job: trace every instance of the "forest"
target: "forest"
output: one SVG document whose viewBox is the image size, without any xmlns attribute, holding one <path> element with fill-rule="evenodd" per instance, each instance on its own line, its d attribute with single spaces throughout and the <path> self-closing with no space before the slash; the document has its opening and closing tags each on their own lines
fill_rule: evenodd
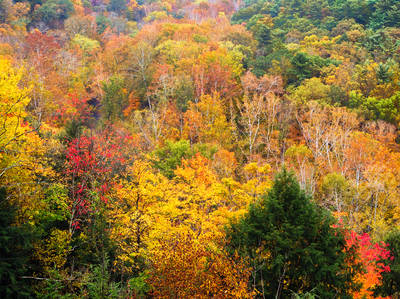
<svg viewBox="0 0 400 299">
<path fill-rule="evenodd" d="M 310 299 L 317 298 L 400 298 L 400 0 L 0 0 L 0 298 L 276 298 Z"/>
</svg>

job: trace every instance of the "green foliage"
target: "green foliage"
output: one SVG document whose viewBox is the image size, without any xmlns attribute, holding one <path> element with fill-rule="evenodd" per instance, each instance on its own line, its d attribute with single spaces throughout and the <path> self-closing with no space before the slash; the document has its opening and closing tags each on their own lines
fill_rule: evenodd
<svg viewBox="0 0 400 299">
<path fill-rule="evenodd" d="M 355 109 L 359 111 L 368 119 L 376 120 L 379 119 L 387 121 L 387 122 L 396 123 L 399 121 L 400 103 L 400 93 L 397 93 L 393 96 L 389 98 L 380 99 L 373 97 L 364 97 L 360 94 L 352 91 L 349 97 L 349 107 Z"/>
<path fill-rule="evenodd" d="M 110 1 L 107 7 L 108 10 L 111 11 L 115 12 L 120 14 L 121 13 L 125 11 L 126 11 L 126 1 L 124 0 L 110 0 Z"/>
<path fill-rule="evenodd" d="M 333 208 L 331 209 L 341 212 L 351 201 L 354 195 L 353 191 L 350 184 L 343 175 L 333 172 L 335 173 L 330 173 L 323 177 L 321 188 L 321 196 L 324 200 L 325 204 L 329 205 Z"/>
<path fill-rule="evenodd" d="M 298 52 L 292 57 L 290 61 L 292 66 L 289 70 L 287 76 L 288 74 L 288 83 L 297 85 L 301 83 L 304 79 L 308 79 L 314 77 L 319 77 L 322 67 L 327 66 L 331 64 L 337 65 L 339 63 L 331 59 L 326 59 L 319 57 L 321 56 L 310 55 L 302 52 Z"/>
<path fill-rule="evenodd" d="M 188 159 L 192 157 L 197 153 L 201 154 L 204 157 L 211 159 L 218 150 L 216 146 L 208 144 L 195 144 L 193 148 L 191 146 L 189 140 L 180 140 L 176 142 L 171 141 L 167 139 L 165 146 L 157 149 L 153 153 L 154 159 L 152 160 L 154 167 L 160 170 L 162 174 L 169 178 L 174 178 L 174 171 L 177 167 L 181 165 L 182 159 Z"/>
<path fill-rule="evenodd" d="M 187 111 L 189 101 L 191 101 L 194 97 L 194 87 L 191 78 L 185 77 L 180 77 L 176 82 L 175 89 L 173 97 L 176 99 L 176 103 L 179 110 L 183 112 Z"/>
<path fill-rule="evenodd" d="M 43 288 L 37 296 L 43 299 L 67 299 L 74 298 L 73 294 L 72 294 L 65 292 L 65 285 L 63 281 L 63 277 L 56 270 L 52 270 L 50 274 L 50 278 L 46 280 L 45 279 L 45 284 Z"/>
<path fill-rule="evenodd" d="M 121 289 L 119 283 L 112 282 L 108 268 L 109 266 L 109 261 L 106 255 L 104 259 L 100 265 L 90 265 L 89 273 L 84 284 L 87 291 L 87 296 L 94 299 L 113 298 L 121 298 Z"/>
<path fill-rule="evenodd" d="M 104 32 L 108 26 L 109 27 L 111 25 L 110 21 L 106 16 L 102 15 L 97 15 L 96 18 L 96 23 L 97 33 L 100 34 L 104 33 Z"/>
<path fill-rule="evenodd" d="M 168 16 L 166 11 L 151 11 L 144 19 L 144 21 L 149 22 L 155 21 L 156 20 L 160 20 L 166 18 Z"/>
<path fill-rule="evenodd" d="M 209 158 L 207 159 L 212 159 L 214 155 L 218 150 L 217 146 L 210 144 L 198 143 L 193 146 L 193 152 L 195 153 L 199 153 L 204 157 Z"/>
<path fill-rule="evenodd" d="M 241 23 L 249 21 L 254 15 L 259 14 L 264 12 L 264 10 L 262 10 L 262 3 L 260 2 L 258 3 L 257 3 L 241 9 L 232 16 L 231 21 L 234 24 L 241 24 Z"/>
<path fill-rule="evenodd" d="M 346 263 L 348 257 L 344 250 L 345 243 L 343 235 L 340 230 L 333 227 L 335 220 L 329 212 L 315 205 L 307 195 L 301 189 L 293 174 L 284 170 L 276 176 L 272 190 L 257 202 L 251 205 L 247 214 L 236 223 L 232 223 L 228 228 L 227 234 L 230 241 L 229 250 L 236 251 L 248 258 L 253 270 L 254 287 L 268 298 L 289 298 L 292 292 L 301 293 L 311 292 L 314 288 L 316 294 L 322 298 L 331 298 L 337 296 L 341 298 L 350 298 L 349 292 L 353 289 L 351 279 L 353 275 Z"/>
<path fill-rule="evenodd" d="M 122 119 L 123 117 L 123 111 L 126 107 L 128 103 L 128 97 L 126 91 L 124 91 L 124 81 L 119 75 L 115 75 L 110 78 L 108 82 L 103 82 L 102 86 L 104 93 L 104 97 L 103 97 L 101 109 L 103 117 L 108 120 L 114 120 L 119 118 Z"/>
<path fill-rule="evenodd" d="M 134 294 L 140 298 L 145 298 L 146 294 L 150 291 L 150 287 L 147 282 L 146 282 L 148 278 L 148 274 L 145 272 L 141 272 L 138 276 L 130 279 L 128 283 L 129 289 L 133 291 Z"/>
<path fill-rule="evenodd" d="M 174 171 L 181 163 L 182 159 L 187 159 L 193 156 L 194 152 L 191 148 L 189 140 L 181 140 L 176 142 L 171 141 L 167 141 L 165 146 L 160 148 L 156 149 L 153 154 L 155 158 L 153 162 L 154 167 L 160 170 L 162 174 L 169 178 L 174 177 Z"/>
<path fill-rule="evenodd" d="M 348 20 L 353 19 L 358 23 L 369 27 L 375 29 L 386 27 L 399 27 L 400 13 L 400 3 L 395 0 L 312 0 L 305 1 L 301 0 L 274 0 L 272 1 L 245 1 L 245 7 L 236 12 L 232 17 L 232 24 L 238 24 L 249 21 L 255 14 L 268 14 L 276 18 L 275 24 L 279 26 L 287 26 L 287 30 L 299 28 L 293 25 L 300 19 L 319 27 L 328 25 L 328 30 L 334 27 L 334 24 L 342 20 Z"/>
<path fill-rule="evenodd" d="M 70 217 L 70 213 L 67 201 L 68 199 L 68 192 L 64 186 L 60 184 L 54 184 L 49 187 L 46 191 L 43 201 L 44 208 L 39 211 L 37 217 L 38 228 L 40 228 L 42 235 L 50 232 L 52 228 L 67 228 L 67 222 Z"/>
<path fill-rule="evenodd" d="M 48 0 L 40 7 L 35 12 L 35 18 L 45 22 L 50 23 L 58 20 L 61 21 L 67 19 L 74 10 L 73 3 L 69 0 Z"/>
<path fill-rule="evenodd" d="M 29 297 L 31 292 L 29 285 L 29 280 L 23 279 L 22 276 L 27 275 L 29 270 L 29 264 L 28 262 L 31 251 L 31 242 L 34 236 L 31 229 L 28 225 L 24 225 L 18 226 L 14 224 L 16 209 L 8 202 L 5 188 L 0 188 L 0 293 L 2 298 L 18 298 Z"/>
<path fill-rule="evenodd" d="M 81 121 L 74 118 L 68 121 L 65 126 L 65 133 L 60 135 L 61 139 L 62 140 L 66 140 L 64 141 L 69 142 L 76 138 L 78 138 L 82 133 L 82 129 L 83 129 Z"/>
<path fill-rule="evenodd" d="M 72 44 L 75 44 L 79 46 L 86 54 L 91 52 L 94 50 L 99 48 L 100 46 L 99 42 L 96 40 L 94 40 L 80 34 L 76 34 L 71 41 Z"/>
<path fill-rule="evenodd" d="M 252 32 L 255 39 L 257 40 L 259 48 L 263 48 L 268 51 L 270 48 L 272 40 L 272 30 L 271 32 L 272 23 L 269 23 L 268 18 L 261 14 L 254 14 L 256 15 L 252 16 L 246 25 L 247 29 L 251 31 Z"/>
<path fill-rule="evenodd" d="M 294 89 L 289 98 L 293 100 L 297 103 L 301 103 L 304 104 L 310 101 L 316 101 L 324 105 L 329 104 L 327 105 L 341 106 L 346 104 L 347 95 L 340 87 L 333 85 L 329 85 L 325 84 L 318 78 L 314 77 L 310 79 L 305 79 L 298 87 Z"/>
<path fill-rule="evenodd" d="M 396 0 L 383 0 L 381 1 L 376 1 L 375 6 L 375 10 L 373 14 L 373 18 L 371 22 L 371 28 L 377 28 L 385 26 L 388 27 L 400 27 L 400 2 Z"/>
<path fill-rule="evenodd" d="M 377 287 L 375 290 L 375 295 L 385 296 L 396 296 L 400 295 L 400 229 L 396 229 L 391 232 L 388 235 L 385 239 L 385 243 L 388 244 L 388 250 L 390 250 L 392 258 L 390 259 L 385 259 L 383 262 L 385 265 L 390 267 L 390 271 L 382 273 L 382 285 Z"/>
<path fill-rule="evenodd" d="M 352 19 L 356 20 L 359 24 L 368 24 L 371 18 L 373 10 L 373 1 L 363 0 L 338 0 L 331 3 L 332 15 L 338 19 Z"/>
<path fill-rule="evenodd" d="M 269 45 L 271 41 L 271 31 L 269 27 L 264 24 L 256 24 L 252 29 L 254 33 L 254 35 L 259 44 L 259 47 L 265 47 Z"/>
<path fill-rule="evenodd" d="M 329 96 L 331 89 L 329 85 L 323 84 L 319 78 L 312 78 L 304 80 L 302 84 L 298 87 L 295 90 L 291 96 L 296 101 L 300 103 L 305 103 L 309 101 L 317 101 L 321 103 L 327 104 L 331 104 L 331 100 Z"/>
<path fill-rule="evenodd" d="M 96 192 L 91 192 L 91 209 L 94 211 L 90 218 L 87 222 L 83 224 L 78 234 L 73 241 L 73 244 L 76 248 L 74 253 L 76 257 L 76 264 L 86 265 L 90 264 L 95 265 L 101 265 L 103 272 L 108 265 L 108 264 L 113 262 L 115 247 L 115 245 L 110 238 L 109 225 L 106 216 L 106 205 Z"/>
<path fill-rule="evenodd" d="M 193 41 L 197 42 L 198 43 L 206 43 L 208 40 L 209 39 L 205 36 L 197 34 L 194 34 L 193 37 Z"/>
<path fill-rule="evenodd" d="M 387 64 L 379 63 L 378 67 L 376 71 L 376 76 L 380 84 L 389 83 L 391 80 L 393 76 L 393 72 L 390 70 L 390 66 Z"/>
<path fill-rule="evenodd" d="M 278 62 L 284 60 L 289 60 L 291 56 L 292 58 L 292 53 L 285 48 L 277 50 L 265 56 L 257 56 L 254 60 L 250 61 L 250 67 L 255 75 L 259 77 L 267 73 L 268 69 L 272 67 L 273 63 L 274 62 Z M 284 75 L 286 74 L 281 74 Z"/>
</svg>

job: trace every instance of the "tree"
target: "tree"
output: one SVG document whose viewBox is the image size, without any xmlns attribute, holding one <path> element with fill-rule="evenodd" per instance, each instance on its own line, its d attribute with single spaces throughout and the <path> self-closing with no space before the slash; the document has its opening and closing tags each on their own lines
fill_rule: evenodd
<svg viewBox="0 0 400 299">
<path fill-rule="evenodd" d="M 111 0 L 107 8 L 108 8 L 109 11 L 111 11 L 115 12 L 119 14 L 120 14 L 127 10 L 126 5 L 126 1 L 122 0 Z"/>
<path fill-rule="evenodd" d="M 237 81 L 239 77 L 243 72 L 243 68 L 242 61 L 244 57 L 244 54 L 234 48 L 229 50 L 229 45 L 225 45 L 225 47 L 220 47 L 213 51 L 206 51 L 200 55 L 193 65 L 193 76 L 195 85 L 196 95 L 199 97 L 203 95 L 219 93 L 223 99 L 235 96 L 237 93 Z"/>
<path fill-rule="evenodd" d="M 28 114 L 26 110 L 30 100 L 28 96 L 29 89 L 20 87 L 23 81 L 23 71 L 20 69 L 16 70 L 11 66 L 11 62 L 5 59 L 0 59 L 0 187 L 5 187 L 7 191 L 7 196 L 12 199 L 12 203 L 18 203 L 19 210 L 18 217 L 20 221 L 22 217 L 35 213 L 31 210 L 35 205 L 38 198 L 32 194 L 41 188 L 37 185 L 26 184 L 36 178 L 36 174 L 41 173 L 43 175 L 46 169 L 42 164 L 43 152 L 43 145 L 37 133 L 38 128 L 33 128 L 27 121 Z"/>
<path fill-rule="evenodd" d="M 322 298 L 331 298 L 337 296 L 344 298 L 350 297 L 349 293 L 354 287 L 352 280 L 353 275 L 347 263 L 354 258 L 351 250 L 345 252 L 345 241 L 344 236 L 340 229 L 333 227 L 335 221 L 329 212 L 315 205 L 300 187 L 293 174 L 284 170 L 276 176 L 272 190 L 257 202 L 251 205 L 246 215 L 237 222 L 233 222 L 228 226 L 227 231 L 230 242 L 228 247 L 232 252 L 237 251 L 243 256 L 248 257 L 253 268 L 251 282 L 252 286 L 265 297 L 286 298 L 290 297 L 291 292 L 304 293 L 314 290 Z"/>
<path fill-rule="evenodd" d="M 24 120 L 27 114 L 25 110 L 30 100 L 28 97 L 28 89 L 22 89 L 18 86 L 22 78 L 22 71 L 16 71 L 11 67 L 11 63 L 7 60 L 1 58 L 0 63 L 0 96 L 1 100 L 0 111 L 0 150 L 1 154 L 0 161 L 0 179 L 15 167 L 19 167 L 24 163 L 18 159 L 24 151 L 21 151 L 21 147 L 25 148 L 22 143 L 25 141 L 30 130 L 28 124 Z"/>
<path fill-rule="evenodd" d="M 270 156 L 273 152 L 277 150 L 277 141 L 278 115 L 282 115 L 280 111 L 282 107 L 279 95 L 283 94 L 283 85 L 282 78 L 278 76 L 263 75 L 265 76 L 258 78 L 250 72 L 247 72 L 241 79 L 245 94 L 242 107 L 240 110 L 243 132 L 246 137 L 249 148 L 250 156 L 253 148 L 256 149 L 261 143 L 264 147 L 264 154 Z"/>
<path fill-rule="evenodd" d="M 333 210 L 340 214 L 344 210 L 342 209 L 348 210 L 346 206 L 350 201 L 353 195 L 352 185 L 346 179 L 343 175 L 334 172 L 328 174 L 322 178 L 321 191 L 324 202 L 322 203 L 324 206 Z"/>
<path fill-rule="evenodd" d="M 129 144 L 129 136 L 121 136 L 111 131 L 105 131 L 97 136 L 89 137 L 85 136 L 81 136 L 72 140 L 68 145 L 66 152 L 66 159 L 64 173 L 66 182 L 69 186 L 70 196 L 69 202 L 71 214 L 69 224 L 70 233 L 72 234 L 78 229 L 83 227 L 87 218 L 95 214 L 97 206 L 103 207 L 108 201 L 108 196 L 111 188 L 115 183 L 114 179 L 117 175 L 122 173 L 125 167 L 126 159 L 122 149 L 122 144 Z"/>
<path fill-rule="evenodd" d="M 181 165 L 182 159 L 191 158 L 194 154 L 192 149 L 191 149 L 189 141 L 185 140 L 181 140 L 177 142 L 167 141 L 165 146 L 161 148 L 157 148 L 154 153 L 157 158 L 153 161 L 154 167 L 159 169 L 163 175 L 169 178 L 174 177 L 174 171 L 177 167 Z"/>
<path fill-rule="evenodd" d="M 386 249 L 387 245 L 383 242 L 373 244 L 369 235 L 365 233 L 363 234 L 358 234 L 353 231 L 345 232 L 346 246 L 347 248 L 351 248 L 356 251 L 357 258 L 351 266 L 352 267 L 361 267 L 362 271 L 356 274 L 354 278 L 354 282 L 359 284 L 361 288 L 353 293 L 353 297 L 357 299 L 360 298 L 371 298 L 373 295 L 373 289 L 377 286 L 381 285 L 382 274 L 389 272 L 391 270 L 389 266 L 385 265 L 390 258 L 390 251 Z"/>
<path fill-rule="evenodd" d="M 384 241 L 388 244 L 387 249 L 390 251 L 391 257 L 390 259 L 386 259 L 382 258 L 382 261 L 384 265 L 390 267 L 390 271 L 382 272 L 382 284 L 375 289 L 375 295 L 379 294 L 383 296 L 392 296 L 399 295 L 400 291 L 400 230 L 397 229 L 388 234 Z"/>
<path fill-rule="evenodd" d="M 313 160 L 312 152 L 307 146 L 303 145 L 293 145 L 287 149 L 285 153 L 285 156 L 289 166 L 296 171 L 296 174 L 298 174 L 298 179 L 301 187 L 306 190 L 310 190 L 312 194 L 314 190 L 314 170 L 312 166 L 312 158 Z"/>
<path fill-rule="evenodd" d="M 325 59 L 318 56 L 310 55 L 302 52 L 298 52 L 292 57 L 290 61 L 292 68 L 288 72 L 288 83 L 291 83 L 297 85 L 302 81 L 306 79 L 319 76 L 321 71 L 321 68 L 330 64 L 335 64 L 335 61 L 329 59 Z"/>
<path fill-rule="evenodd" d="M 3 298 L 19 298 L 23 296 L 29 297 L 29 289 L 26 282 L 21 281 L 21 276 L 27 273 L 29 255 L 31 248 L 32 233 L 29 229 L 29 225 L 17 226 L 14 225 L 16 210 L 7 199 L 5 188 L 0 188 L 0 293 Z"/>
<path fill-rule="evenodd" d="M 273 26 L 272 18 L 268 15 L 255 14 L 252 18 L 251 18 L 247 24 L 247 28 L 253 33 L 254 37 L 257 41 L 260 49 L 265 48 L 266 48 L 271 44 L 272 38 L 271 30 Z"/>
<path fill-rule="evenodd" d="M 9 20 L 11 14 L 12 8 L 12 1 L 6 0 L 7 1 L 2 0 L 0 3 L 0 22 L 3 23 L 4 23 Z"/>
<path fill-rule="evenodd" d="M 248 147 L 248 153 L 247 157 L 248 161 L 254 160 L 254 155 L 258 145 L 260 144 L 259 140 L 261 128 L 263 120 L 263 113 L 266 109 L 265 98 L 262 96 L 256 96 L 250 99 L 249 97 L 245 96 L 243 99 L 243 106 L 241 110 L 241 123 L 243 127 L 244 134 L 246 138 L 246 147 Z"/>
<path fill-rule="evenodd" d="M 391 27 L 398 27 L 400 23 L 399 24 L 400 12 L 399 14 L 400 8 L 400 2 L 393 0 L 383 0 L 379 1 L 374 1 L 376 10 L 373 15 L 371 22 L 372 27 L 376 27 L 375 28 L 384 26 Z"/>
<path fill-rule="evenodd" d="M 91 38 L 94 38 L 96 35 L 96 20 L 97 19 L 92 16 L 75 15 L 70 17 L 66 20 L 64 24 L 64 28 L 68 36 L 72 37 L 76 35 L 77 34 Z"/>
<path fill-rule="evenodd" d="M 97 15 L 96 20 L 96 25 L 97 33 L 99 34 L 103 34 L 106 29 L 110 26 L 110 21 L 106 16 L 102 15 Z"/>
<path fill-rule="evenodd" d="M 184 118 L 185 124 L 184 129 L 184 133 L 191 141 L 197 139 L 193 136 L 199 137 L 200 141 L 207 143 L 216 143 L 226 148 L 231 147 L 232 133 L 232 125 L 228 122 L 224 112 L 224 107 L 219 94 L 213 94 L 212 96 L 208 95 L 203 95 L 197 103 L 191 103 L 189 110 L 185 113 Z"/>
<path fill-rule="evenodd" d="M 127 107 L 128 103 L 128 98 L 126 90 L 124 90 L 124 82 L 122 78 L 118 76 L 112 76 L 108 82 L 103 82 L 102 88 L 104 92 L 104 96 L 102 102 L 102 109 L 103 117 L 107 120 L 114 120 L 123 117 L 123 110 Z"/>
<path fill-rule="evenodd" d="M 52 25 L 51 24 L 58 21 L 63 21 L 68 18 L 70 14 L 74 11 L 74 7 L 73 3 L 69 0 L 48 0 L 34 12 L 34 18 L 39 21 L 43 21 L 48 24 Z"/>
<path fill-rule="evenodd" d="M 209 248 L 210 240 L 199 240 L 192 234 L 179 234 L 165 241 L 161 241 L 161 246 L 160 250 L 156 251 L 152 261 L 152 271 L 149 281 L 153 288 L 152 295 L 158 298 L 251 298 L 251 294 L 247 290 L 246 283 L 250 274 L 244 263 L 237 259 L 227 256 L 224 252 L 213 250 L 211 245 Z"/>
<path fill-rule="evenodd" d="M 149 211 L 156 200 L 162 186 L 166 179 L 159 174 L 153 174 L 150 163 L 137 160 L 128 168 L 126 178 L 122 179 L 120 183 L 120 187 L 116 189 L 116 198 L 114 204 L 110 207 L 109 220 L 111 224 L 110 229 L 111 238 L 118 246 L 116 253 L 116 259 L 114 266 L 120 270 L 121 274 L 129 274 L 141 272 L 144 261 L 144 256 L 147 246 L 151 240 L 148 237 L 149 232 L 153 227 Z"/>
</svg>

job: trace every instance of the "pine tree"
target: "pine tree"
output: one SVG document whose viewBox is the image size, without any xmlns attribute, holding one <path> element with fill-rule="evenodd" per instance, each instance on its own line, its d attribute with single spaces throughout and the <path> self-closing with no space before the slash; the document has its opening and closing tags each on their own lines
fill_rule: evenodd
<svg viewBox="0 0 400 299">
<path fill-rule="evenodd" d="M 0 188 L 0 298 L 30 298 L 30 289 L 27 281 L 23 281 L 22 276 L 27 274 L 29 264 L 27 263 L 28 261 L 31 247 L 31 240 L 33 235 L 29 227 L 23 225 L 19 226 L 14 225 L 15 209 L 7 200 L 5 188 Z"/>
<path fill-rule="evenodd" d="M 257 202 L 251 205 L 247 214 L 236 223 L 231 223 L 227 230 L 230 252 L 236 251 L 248 258 L 250 265 L 253 269 L 251 284 L 263 297 L 272 298 L 289 298 L 294 293 L 303 294 L 312 291 L 322 298 L 331 298 L 338 297 L 343 298 L 352 297 L 348 294 L 355 286 L 351 283 L 353 274 L 348 265 L 353 257 L 353 253 L 345 250 L 345 242 L 343 233 L 334 226 L 335 221 L 329 212 L 315 205 L 300 187 L 293 174 L 284 170 L 275 177 L 274 185 L 271 191 Z"/>
</svg>

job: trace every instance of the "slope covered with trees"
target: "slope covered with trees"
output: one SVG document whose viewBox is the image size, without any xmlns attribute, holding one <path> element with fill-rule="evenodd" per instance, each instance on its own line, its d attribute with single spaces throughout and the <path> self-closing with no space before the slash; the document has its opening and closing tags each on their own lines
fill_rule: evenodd
<svg viewBox="0 0 400 299">
<path fill-rule="evenodd" d="M 0 298 L 394 298 L 399 295 L 400 163 L 400 2 L 393 0 L 191 0 L 0 0 Z"/>
</svg>

